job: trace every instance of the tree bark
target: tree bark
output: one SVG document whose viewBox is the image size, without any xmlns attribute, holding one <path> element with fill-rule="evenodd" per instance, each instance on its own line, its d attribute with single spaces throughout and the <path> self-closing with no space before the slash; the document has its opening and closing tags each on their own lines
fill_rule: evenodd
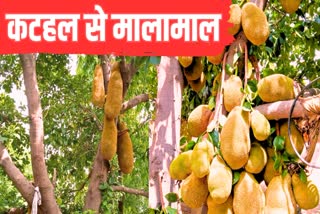
<svg viewBox="0 0 320 214">
<path fill-rule="evenodd" d="M 21 54 L 20 59 L 22 64 L 24 81 L 25 86 L 26 90 L 27 101 L 30 123 L 30 133 L 31 155 L 32 167 L 35 187 L 39 187 L 41 195 L 41 206 L 44 212 L 44 213 L 55 214 L 61 213 L 55 199 L 53 187 L 49 179 L 44 157 L 44 132 L 42 116 L 42 110 L 41 106 L 38 86 L 37 82 L 36 75 L 35 59 L 33 54 Z"/>
<path fill-rule="evenodd" d="M 170 204 L 163 197 L 170 192 L 178 192 L 178 187 L 175 183 L 175 181 L 170 178 L 169 171 L 169 166 L 174 157 L 179 153 L 180 122 L 183 85 L 183 76 L 178 62 L 176 58 L 162 56 L 160 64 L 158 68 L 158 83 L 156 107 L 156 117 L 154 127 L 151 132 L 152 137 L 151 144 L 149 147 L 149 207 L 154 208 L 158 208 L 160 205 L 163 209 Z M 172 207 L 176 206 L 179 208 L 175 203 Z"/>
<path fill-rule="evenodd" d="M 143 196 L 148 198 L 148 192 L 147 192 L 143 190 L 135 189 L 123 186 L 112 186 L 112 190 L 115 191 L 130 193 L 131 194 Z"/>
</svg>

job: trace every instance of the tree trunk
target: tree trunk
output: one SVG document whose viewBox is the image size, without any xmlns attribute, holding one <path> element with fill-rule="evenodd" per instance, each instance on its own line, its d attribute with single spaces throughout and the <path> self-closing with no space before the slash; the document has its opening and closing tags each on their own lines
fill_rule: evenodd
<svg viewBox="0 0 320 214">
<path fill-rule="evenodd" d="M 152 142 L 149 148 L 149 207 L 154 208 L 158 208 L 160 205 L 163 209 L 170 204 L 165 200 L 164 196 L 170 192 L 178 192 L 178 187 L 173 179 L 171 179 L 169 173 L 169 166 L 174 157 L 179 153 L 180 123 L 183 85 L 183 76 L 177 59 L 173 57 L 161 57 L 161 61 L 158 70 L 158 88 L 156 106 L 157 111 L 154 125 L 154 129 L 151 129 Z M 173 208 L 177 204 L 171 205 Z"/>
<path fill-rule="evenodd" d="M 37 83 L 36 74 L 35 59 L 33 54 L 21 54 L 20 57 L 22 65 L 23 71 L 24 82 L 26 90 L 28 108 L 30 123 L 30 133 L 31 155 L 32 167 L 34 179 L 34 183 L 35 187 L 39 187 L 41 195 L 41 206 L 45 214 L 46 213 L 50 213 L 54 214 L 61 213 L 55 199 L 53 187 L 49 179 L 44 157 L 44 132 L 42 116 L 42 110 L 40 100 L 39 92 Z"/>
</svg>

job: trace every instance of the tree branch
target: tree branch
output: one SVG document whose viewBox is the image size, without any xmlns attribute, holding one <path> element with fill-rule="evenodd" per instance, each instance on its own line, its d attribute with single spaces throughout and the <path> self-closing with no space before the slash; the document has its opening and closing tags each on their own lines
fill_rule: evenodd
<svg viewBox="0 0 320 214">
<path fill-rule="evenodd" d="M 149 194 L 147 191 L 136 189 L 131 188 L 123 186 L 111 186 L 112 190 L 114 191 L 125 192 L 131 194 L 143 196 L 148 198 L 148 194 Z"/>
<path fill-rule="evenodd" d="M 130 100 L 123 103 L 122 106 L 121 113 L 122 113 L 134 107 L 143 102 L 145 102 L 149 100 L 149 95 L 147 94 L 141 94 L 136 96 Z"/>
</svg>

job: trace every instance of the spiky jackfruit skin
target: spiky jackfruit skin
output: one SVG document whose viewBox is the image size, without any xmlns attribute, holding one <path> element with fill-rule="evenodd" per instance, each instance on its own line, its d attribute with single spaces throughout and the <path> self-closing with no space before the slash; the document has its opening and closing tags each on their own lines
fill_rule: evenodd
<svg viewBox="0 0 320 214">
<path fill-rule="evenodd" d="M 196 80 L 200 78 L 204 68 L 202 60 L 202 57 L 195 57 L 193 58 L 194 62 L 191 67 L 184 68 L 184 74 L 187 80 Z"/>
<path fill-rule="evenodd" d="M 305 209 L 306 210 L 315 208 L 319 203 L 319 194 L 317 186 L 310 180 L 307 180 L 307 182 L 304 182 L 300 179 L 298 174 L 293 174 L 292 179 L 292 184 L 294 197 L 297 203 L 301 209 Z"/>
<path fill-rule="evenodd" d="M 295 214 L 296 212 L 296 202 L 293 195 L 291 184 L 291 178 L 290 174 L 287 174 L 283 177 L 282 175 L 278 175 L 272 178 L 272 179 L 269 184 L 265 193 L 266 197 L 266 201 L 265 214 L 275 214 L 282 213 Z"/>
<path fill-rule="evenodd" d="M 231 75 L 227 80 L 224 85 L 223 94 L 223 100 L 225 109 L 229 112 L 236 106 L 242 105 L 241 104 L 241 102 L 244 95 L 241 90 L 242 88 L 242 81 L 239 76 L 233 75 Z"/>
<path fill-rule="evenodd" d="M 233 214 L 233 199 L 231 194 L 225 203 L 219 204 L 215 203 L 215 200 L 212 199 L 210 195 L 209 195 L 207 199 L 208 214 Z"/>
<path fill-rule="evenodd" d="M 182 180 L 186 178 L 187 176 L 191 174 L 192 170 L 191 171 L 192 155 L 193 150 L 190 150 L 180 153 L 177 157 L 176 156 L 170 164 L 169 169 L 169 173 L 171 178 L 177 180 Z"/>
<path fill-rule="evenodd" d="M 105 116 L 110 119 L 113 119 L 117 117 L 120 113 L 122 105 L 123 99 L 123 83 L 120 71 L 120 62 L 114 62 L 111 69 L 111 73 L 108 85 L 108 89 L 107 93 L 106 100 L 104 107 Z"/>
<path fill-rule="evenodd" d="M 218 155 L 216 155 L 211 162 L 209 175 L 207 176 L 208 180 L 208 188 L 210 195 L 214 202 L 214 203 L 219 204 L 225 203 L 229 197 L 231 193 L 232 187 L 232 173 L 231 169 L 227 166 L 223 159 Z"/>
<path fill-rule="evenodd" d="M 263 44 L 264 43 L 265 43 L 268 38 L 270 33 L 269 26 L 266 15 L 265 14 L 256 4 L 251 2 L 248 2 L 243 5 L 242 9 L 241 20 L 241 24 L 244 32 L 249 41 L 253 44 L 258 46 Z"/>
<path fill-rule="evenodd" d="M 110 160 L 113 158 L 117 151 L 117 137 L 118 133 L 116 125 L 114 119 L 109 119 L 106 117 L 104 117 L 103 129 L 101 138 L 100 142 L 101 150 L 102 155 L 105 160 Z"/>
<path fill-rule="evenodd" d="M 188 118 L 188 131 L 192 137 L 199 137 L 200 135 L 206 131 L 211 113 L 212 113 L 208 105 L 206 105 L 202 104 L 202 105 L 197 106 L 190 114 Z"/>
<path fill-rule="evenodd" d="M 198 93 L 200 92 L 205 85 L 206 83 L 206 77 L 204 73 L 202 71 L 200 78 L 196 80 L 187 80 L 187 81 L 190 86 L 192 90 Z"/>
<path fill-rule="evenodd" d="M 245 168 L 246 171 L 251 173 L 256 174 L 260 173 L 264 168 L 267 163 L 267 153 L 265 150 L 259 143 L 255 142 L 253 143 L 252 143 L 250 151 L 249 156 L 248 162 L 246 163 Z"/>
<path fill-rule="evenodd" d="M 234 187 L 233 194 L 234 192 L 233 199 L 233 209 L 235 214 L 240 214 L 244 213 L 249 214 L 253 214 L 264 213 L 265 201 L 265 196 L 263 191 L 261 187 L 252 174 L 245 171 L 242 171 L 240 175 L 240 179 L 239 180 Z"/>
<path fill-rule="evenodd" d="M 290 14 L 291 14 L 297 11 L 301 2 L 301 0 L 280 0 L 280 3 L 285 11 Z"/>
<path fill-rule="evenodd" d="M 304 140 L 302 135 L 296 127 L 293 122 L 289 124 L 290 126 L 291 136 L 293 144 L 297 150 L 300 155 L 304 147 Z M 284 137 L 285 139 L 285 150 L 290 156 L 297 157 L 297 156 L 291 144 L 290 139 L 288 133 L 288 124 L 286 123 L 285 123 L 280 126 L 280 135 Z"/>
<path fill-rule="evenodd" d="M 253 110 L 251 113 L 251 128 L 253 132 L 254 136 L 258 141 L 262 141 L 266 140 L 269 136 L 271 132 L 271 129 L 270 124 L 266 117 L 257 110 Z"/>
<path fill-rule="evenodd" d="M 232 4 L 230 5 L 230 9 L 229 11 L 230 17 L 228 21 L 228 22 L 233 24 L 233 26 L 228 28 L 228 33 L 231 33 L 229 34 L 234 35 L 238 33 L 240 29 L 241 25 L 241 9 L 239 5 L 237 4 Z"/>
<path fill-rule="evenodd" d="M 213 157 L 214 153 L 214 148 L 212 143 L 205 139 L 202 139 L 201 141 L 196 144 L 192 152 L 191 159 L 191 169 L 194 175 L 200 178 L 202 178 L 207 175 L 209 174 L 210 168 L 210 163 Z"/>
<path fill-rule="evenodd" d="M 192 173 L 183 181 L 182 180 L 180 192 L 181 190 L 181 197 L 183 201 L 188 207 L 192 208 L 196 208 L 200 207 L 205 204 L 207 199 L 208 194 L 207 177 L 199 178 Z"/>
<path fill-rule="evenodd" d="M 229 114 L 223 127 L 222 128 L 220 138 L 221 142 L 220 147 L 223 158 L 229 166 L 230 168 L 235 170 L 240 168 L 244 166 L 247 162 L 249 158 L 249 153 L 251 145 L 250 138 L 250 113 L 241 109 L 243 108 L 237 105 Z"/>
<path fill-rule="evenodd" d="M 103 70 L 100 64 L 97 64 L 94 70 L 94 76 L 92 86 L 92 93 L 91 102 L 96 106 L 102 108 L 104 104 L 105 100 L 105 92 L 104 83 Z"/>
<path fill-rule="evenodd" d="M 178 56 L 178 60 L 181 65 L 185 68 L 189 67 L 192 63 L 193 61 L 193 57 L 191 56 Z"/>
<path fill-rule="evenodd" d="M 127 174 L 131 173 L 134 167 L 134 158 L 133 145 L 128 131 L 125 123 L 120 121 L 119 126 L 119 134 L 117 144 L 117 154 L 119 166 L 122 173 Z"/>
<path fill-rule="evenodd" d="M 258 84 L 257 87 L 258 87 L 257 92 L 260 98 L 265 102 L 273 102 L 292 99 L 295 97 L 294 92 L 294 83 L 292 79 L 282 74 L 272 74 L 261 79 Z"/>
</svg>

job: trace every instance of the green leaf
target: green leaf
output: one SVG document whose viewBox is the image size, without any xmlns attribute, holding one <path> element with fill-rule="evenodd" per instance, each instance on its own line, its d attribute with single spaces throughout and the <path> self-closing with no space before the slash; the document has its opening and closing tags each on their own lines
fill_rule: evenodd
<svg viewBox="0 0 320 214">
<path fill-rule="evenodd" d="M 307 181 L 307 176 L 304 170 L 300 170 L 299 177 L 302 182 L 306 183 Z"/>
<path fill-rule="evenodd" d="M 220 148 L 220 143 L 219 134 L 218 130 L 214 129 L 213 131 L 209 133 L 210 139 L 211 139 L 214 146 L 218 148 Z"/>
<path fill-rule="evenodd" d="M 216 102 L 215 101 L 215 97 L 214 96 L 210 96 L 208 104 L 210 110 L 214 110 L 212 109 L 215 108 Z"/>
<path fill-rule="evenodd" d="M 246 111 L 251 111 L 252 110 L 252 106 L 251 103 L 247 102 L 244 102 L 243 106 L 242 107 L 243 110 Z"/>
<path fill-rule="evenodd" d="M 168 201 L 169 202 L 174 203 L 172 202 L 177 202 L 179 198 L 177 194 L 173 192 L 169 192 L 171 193 L 167 193 L 165 196 L 165 197 Z"/>
<path fill-rule="evenodd" d="M 247 82 L 247 86 L 249 87 L 252 92 L 257 92 L 257 80 L 250 80 Z"/>
<path fill-rule="evenodd" d="M 234 171 L 233 174 L 233 178 L 232 185 L 234 185 L 239 181 L 240 177 L 240 172 L 238 171 Z"/>
<path fill-rule="evenodd" d="M 275 161 L 273 167 L 276 171 L 279 171 L 281 166 L 281 156 L 275 156 L 275 160 L 273 161 Z"/>
<path fill-rule="evenodd" d="M 273 145 L 276 150 L 278 151 L 282 151 L 284 148 L 284 146 L 285 138 L 281 136 L 276 136 L 273 141 Z"/>
<path fill-rule="evenodd" d="M 177 209 L 173 208 L 169 206 L 167 207 L 166 208 L 167 214 L 177 214 Z"/>
<path fill-rule="evenodd" d="M 286 169 L 282 171 L 282 177 L 284 177 L 288 174 L 288 170 Z"/>
<path fill-rule="evenodd" d="M 190 141 L 189 141 L 185 148 L 185 151 L 192 150 L 194 147 L 196 143 L 196 142 L 192 140 Z"/>
</svg>

